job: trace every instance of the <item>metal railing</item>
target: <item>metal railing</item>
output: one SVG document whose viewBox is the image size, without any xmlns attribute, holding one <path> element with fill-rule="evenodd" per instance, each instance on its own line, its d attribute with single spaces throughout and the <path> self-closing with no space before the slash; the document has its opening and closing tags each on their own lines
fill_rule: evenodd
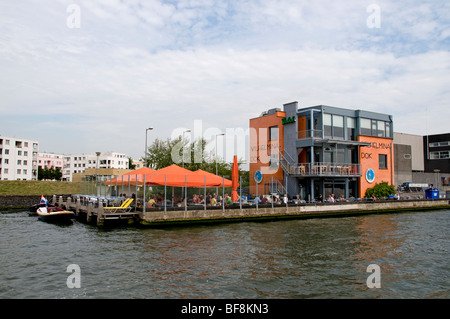
<svg viewBox="0 0 450 319">
<path fill-rule="evenodd" d="M 328 176 L 357 177 L 361 176 L 360 164 L 352 164 L 330 163 L 319 163 L 302 163 L 295 165 L 290 165 L 290 171 L 292 171 L 292 175 L 301 176 Z"/>
<path fill-rule="evenodd" d="M 303 131 L 299 131 L 298 134 L 298 139 L 313 138 L 322 138 L 322 130 L 305 130 Z"/>
</svg>

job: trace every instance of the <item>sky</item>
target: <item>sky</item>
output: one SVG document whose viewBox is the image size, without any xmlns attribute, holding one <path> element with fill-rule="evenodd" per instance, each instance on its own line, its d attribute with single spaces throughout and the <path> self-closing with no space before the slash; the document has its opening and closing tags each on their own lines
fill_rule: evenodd
<svg viewBox="0 0 450 319">
<path fill-rule="evenodd" d="M 207 138 L 209 154 L 216 152 L 228 160 L 235 154 L 245 159 L 248 146 L 245 142 L 215 136 L 223 132 L 246 132 L 250 119 L 271 108 L 282 108 L 284 104 L 298 100 L 299 107 L 325 105 L 385 113 L 393 116 L 395 132 L 423 135 L 449 133 L 450 102 L 450 2 L 414 0 L 386 1 L 318 0 L 244 0 L 236 1 L 214 0 L 20 0 L 0 0 L 0 135 L 17 137 L 39 141 L 40 151 L 67 154 L 87 154 L 112 151 L 124 153 L 134 158 L 143 157 L 147 132 L 148 146 L 156 139 L 173 138 L 182 134 L 193 139 L 200 136 Z"/>
</svg>

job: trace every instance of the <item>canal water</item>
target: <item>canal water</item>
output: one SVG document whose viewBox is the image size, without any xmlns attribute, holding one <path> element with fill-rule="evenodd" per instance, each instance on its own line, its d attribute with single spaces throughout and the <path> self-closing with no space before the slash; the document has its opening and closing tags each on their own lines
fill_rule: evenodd
<svg viewBox="0 0 450 319">
<path fill-rule="evenodd" d="M 324 298 L 328 299 L 352 298 L 450 298 L 450 272 L 449 243 L 450 211 L 441 211 L 370 215 L 357 217 L 325 218 L 257 223 L 253 222 L 160 229 L 121 228 L 103 229 L 77 222 L 70 225 L 55 225 L 42 222 L 24 212 L 0 212 L 0 298 L 61 298 L 66 299 L 127 298 L 208 298 L 212 299 L 237 298 L 261 299 Z M 379 278 L 380 288 L 368 288 L 368 278 L 372 285 Z M 379 265 L 379 271 L 368 269 L 369 265 Z M 79 270 L 68 269 L 69 265 L 77 265 Z M 79 284 L 79 288 L 68 288 L 72 284 Z"/>
</svg>

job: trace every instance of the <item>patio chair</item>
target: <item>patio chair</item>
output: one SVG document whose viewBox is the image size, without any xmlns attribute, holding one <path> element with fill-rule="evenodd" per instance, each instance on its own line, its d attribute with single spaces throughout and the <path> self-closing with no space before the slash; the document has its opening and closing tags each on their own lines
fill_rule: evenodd
<svg viewBox="0 0 450 319">
<path fill-rule="evenodd" d="M 121 206 L 113 207 L 104 207 L 104 209 L 105 211 L 114 213 L 120 210 L 121 211 L 125 210 L 125 211 L 129 209 L 132 201 L 133 201 L 133 198 L 129 198 L 124 201 Z"/>
</svg>

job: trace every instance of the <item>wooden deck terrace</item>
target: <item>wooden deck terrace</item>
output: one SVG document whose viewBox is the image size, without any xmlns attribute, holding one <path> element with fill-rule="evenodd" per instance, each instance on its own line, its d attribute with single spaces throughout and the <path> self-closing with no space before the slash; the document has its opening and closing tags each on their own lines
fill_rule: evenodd
<svg viewBox="0 0 450 319">
<path fill-rule="evenodd" d="M 52 204 L 70 211 L 74 212 L 77 220 L 83 222 L 95 224 L 98 226 L 102 226 L 113 221 L 125 223 L 133 223 L 138 222 L 142 217 L 142 212 L 133 210 L 135 207 L 124 210 L 119 208 L 116 210 L 110 211 L 105 209 L 103 205 L 93 202 L 86 201 L 79 198 L 75 200 L 68 196 L 67 197 L 59 196 L 58 198 L 54 195 L 52 200 Z"/>
</svg>

